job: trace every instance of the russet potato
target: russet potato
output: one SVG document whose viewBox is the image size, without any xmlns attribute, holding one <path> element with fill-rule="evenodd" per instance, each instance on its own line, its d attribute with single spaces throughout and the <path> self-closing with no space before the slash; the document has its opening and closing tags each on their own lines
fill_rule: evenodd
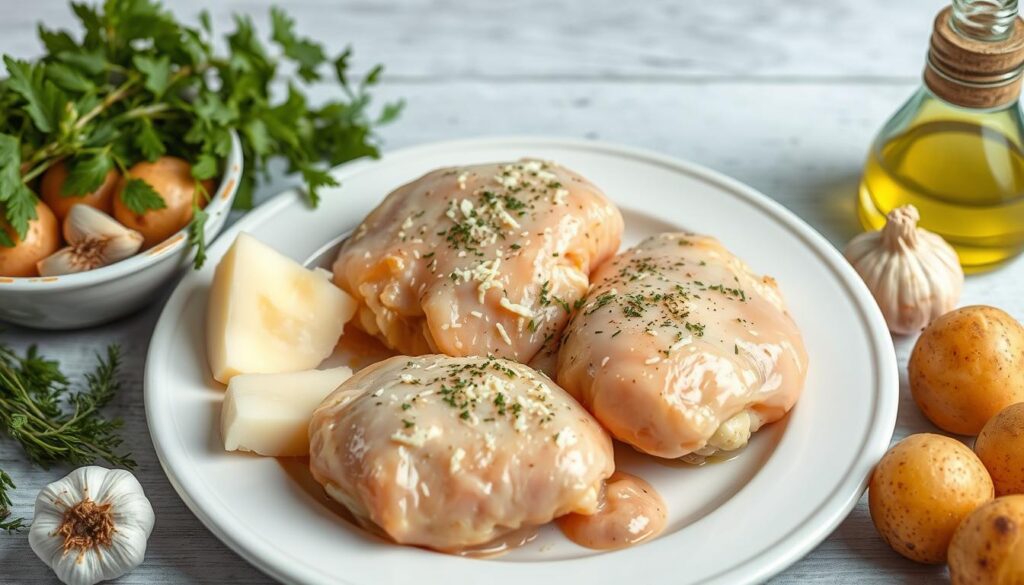
<svg viewBox="0 0 1024 585">
<path fill-rule="evenodd" d="M 977 435 L 988 420 L 1009 405 L 1024 401 L 1024 327 L 1011 316 L 997 308 L 985 306 L 969 306 L 947 313 L 928 326 L 917 341 L 908 364 L 910 386 L 914 400 L 926 416 L 938 427 L 948 432 L 966 435 Z"/>
<path fill-rule="evenodd" d="M 965 518 L 954 535 L 948 552 L 950 574 L 953 585 L 1019 585 L 1024 583 L 1024 495 L 1013 495 L 996 499 L 980 507 Z"/>
<path fill-rule="evenodd" d="M 924 433 L 910 436 L 891 448 L 874 469 L 869 486 L 869 508 L 872 520 L 883 539 L 898 553 L 916 562 L 936 564 L 945 562 L 949 543 L 960 521 L 979 506 L 993 498 L 993 485 L 985 467 L 973 452 L 957 440 L 944 436 Z"/>
<path fill-rule="evenodd" d="M 996 495 L 1024 494 L 1024 403 L 1017 403 L 1002 410 L 985 425 L 976 441 L 974 450 L 988 470 L 993 480 Z"/>
</svg>

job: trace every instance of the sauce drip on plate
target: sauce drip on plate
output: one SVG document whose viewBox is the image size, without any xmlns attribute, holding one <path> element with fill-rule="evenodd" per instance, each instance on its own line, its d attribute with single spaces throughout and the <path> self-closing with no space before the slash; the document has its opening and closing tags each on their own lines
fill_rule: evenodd
<svg viewBox="0 0 1024 585">
<path fill-rule="evenodd" d="M 652 486 L 642 479 L 626 473 L 617 471 L 606 481 L 598 511 L 592 515 L 569 514 L 555 520 L 561 530 L 571 541 L 588 548 L 602 550 L 611 550 L 625 548 L 656 537 L 664 530 L 667 519 L 667 508 L 662 498 Z"/>
<path fill-rule="evenodd" d="M 536 539 L 539 533 L 539 528 L 535 526 L 526 526 L 509 533 L 502 535 L 488 543 L 447 552 L 461 556 L 476 558 L 492 558 L 501 556 L 526 545 Z"/>
</svg>

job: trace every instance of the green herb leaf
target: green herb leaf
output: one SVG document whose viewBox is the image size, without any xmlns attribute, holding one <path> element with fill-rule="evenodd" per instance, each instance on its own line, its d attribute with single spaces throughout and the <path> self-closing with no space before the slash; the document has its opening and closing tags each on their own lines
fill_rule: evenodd
<svg viewBox="0 0 1024 585">
<path fill-rule="evenodd" d="M 74 51 L 78 48 L 76 43 L 67 32 L 62 30 L 56 31 L 49 30 L 41 24 L 37 27 L 38 37 L 48 52 L 55 54 L 66 51 Z"/>
<path fill-rule="evenodd" d="M 16 487 L 9 475 L 0 469 L 0 529 L 10 534 L 18 532 L 25 527 L 24 518 L 11 518 L 10 507 L 12 504 L 7 490 L 12 490 Z"/>
<path fill-rule="evenodd" d="M 46 65 L 46 76 L 62 89 L 72 92 L 90 92 L 96 89 L 95 84 L 80 72 L 69 65 L 57 62 Z"/>
<path fill-rule="evenodd" d="M 69 166 L 69 174 L 61 189 L 61 197 L 80 196 L 94 192 L 103 184 L 109 171 L 113 168 L 113 161 L 109 151 L 105 150 L 90 156 L 84 156 L 73 159 Z"/>
<path fill-rule="evenodd" d="M 60 118 L 60 111 L 67 100 L 52 82 L 45 79 L 45 68 L 41 65 L 33 66 L 28 63 L 16 60 L 5 55 L 4 60 L 10 76 L 7 81 L 8 86 L 26 101 L 25 108 L 37 128 L 43 132 L 50 132 L 56 129 Z"/>
<path fill-rule="evenodd" d="M 311 205 L 315 207 L 319 204 L 320 198 L 319 189 L 326 187 L 338 186 L 340 183 L 332 176 L 327 172 L 309 165 L 306 165 L 299 169 L 307 185 L 306 195 Z"/>
<path fill-rule="evenodd" d="M 21 164 L 19 140 L 13 136 L 0 133 L 0 208 L 3 212 L 5 223 L 12 228 L 19 239 L 24 238 L 28 230 L 29 222 L 37 217 L 35 211 L 37 198 L 24 184 L 21 180 L 20 168 Z M 15 242 L 0 224 L 0 245 L 7 247 L 13 247 Z"/>
<path fill-rule="evenodd" d="M 189 244 L 195 252 L 193 263 L 195 269 L 200 269 L 205 262 L 206 258 L 205 226 L 208 219 L 208 214 L 196 205 L 193 206 L 193 217 L 188 227 L 188 240 Z"/>
<path fill-rule="evenodd" d="M 193 177 L 200 181 L 213 178 L 217 176 L 219 166 L 217 158 L 208 154 L 201 154 L 192 166 L 191 172 Z"/>
<path fill-rule="evenodd" d="M 86 32 L 84 42 L 85 46 L 95 46 L 101 42 L 101 37 L 104 26 L 102 19 L 97 11 L 90 5 L 83 3 L 79 3 L 71 2 L 72 10 L 78 18 Z"/>
<path fill-rule="evenodd" d="M 160 97 L 168 87 L 170 74 L 170 61 L 168 57 L 164 56 L 157 58 L 148 57 L 143 55 L 137 55 L 132 59 L 135 66 L 144 74 L 145 78 L 144 87 L 158 97 Z"/>
<path fill-rule="evenodd" d="M 387 104 L 386 103 L 376 121 L 376 125 L 386 125 L 397 119 L 400 114 L 403 110 L 405 106 L 405 100 L 399 100 Z"/>
<path fill-rule="evenodd" d="M 90 76 L 94 76 L 104 72 L 109 64 L 101 48 L 97 48 L 90 50 L 80 49 L 75 52 L 63 52 L 58 54 L 57 57 L 60 61 L 80 70 L 85 74 Z"/>
<path fill-rule="evenodd" d="M 280 9 L 276 7 L 271 7 L 272 39 L 280 45 L 285 55 L 299 65 L 298 74 L 305 81 L 315 81 L 321 79 L 316 69 L 327 60 L 320 44 L 311 41 L 297 36 L 294 32 L 294 20 L 289 17 Z"/>
<path fill-rule="evenodd" d="M 166 207 L 166 203 L 160 195 L 154 190 L 150 184 L 143 180 L 138 178 L 129 178 L 120 194 L 122 202 L 134 213 L 141 215 L 150 210 L 162 209 Z"/>
<path fill-rule="evenodd" d="M 154 127 L 151 121 L 144 118 L 138 126 L 136 131 L 133 136 L 134 143 L 146 160 L 152 162 L 162 156 L 166 153 L 166 148 L 160 136 Z"/>
</svg>

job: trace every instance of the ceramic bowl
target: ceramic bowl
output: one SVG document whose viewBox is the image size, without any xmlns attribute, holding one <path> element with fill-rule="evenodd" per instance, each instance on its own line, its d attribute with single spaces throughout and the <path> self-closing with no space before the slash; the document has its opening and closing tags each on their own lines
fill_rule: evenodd
<svg viewBox="0 0 1024 585">
<path fill-rule="evenodd" d="M 161 243 L 121 262 L 86 272 L 50 277 L 13 278 L 0 276 L 0 320 L 28 327 L 42 329 L 75 329 L 101 324 L 128 314 L 163 298 L 162 292 L 169 289 L 172 280 L 191 264 L 194 252 L 187 243 L 188 235 L 185 228 Z M 211 243 L 224 226 L 238 188 L 243 167 L 241 146 L 237 135 L 232 132 L 232 149 L 228 156 L 221 181 L 205 210 L 209 215 L 204 231 L 207 244 Z"/>
</svg>

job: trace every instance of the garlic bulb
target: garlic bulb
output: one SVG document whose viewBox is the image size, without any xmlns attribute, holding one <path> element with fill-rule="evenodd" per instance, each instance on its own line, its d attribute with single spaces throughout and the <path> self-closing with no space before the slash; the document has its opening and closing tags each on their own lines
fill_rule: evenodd
<svg viewBox="0 0 1024 585">
<path fill-rule="evenodd" d="M 35 504 L 35 515 L 29 533 L 30 546 L 40 559 L 51 567 L 61 581 L 69 585 L 90 585 L 121 576 L 139 565 L 145 556 L 147 541 L 155 522 L 153 510 L 138 481 L 130 472 L 88 465 L 78 469 L 59 481 L 50 484 L 40 492 Z"/>
<path fill-rule="evenodd" d="M 41 276 L 52 276 L 85 271 L 114 263 L 136 254 L 143 244 L 143 236 L 138 232 L 127 228 L 105 213 L 87 205 L 77 204 L 72 206 L 64 222 L 63 231 L 65 240 L 69 245 L 37 263 L 37 267 Z"/>
<path fill-rule="evenodd" d="M 887 216 L 887 222 L 881 231 L 865 233 L 856 237 L 847 245 L 844 254 L 867 285 L 879 306 L 891 331 L 899 335 L 919 331 L 934 319 L 955 308 L 961 293 L 964 277 L 955 250 L 938 235 L 917 227 L 920 216 L 915 206 L 908 205 L 892 210 Z"/>
</svg>

